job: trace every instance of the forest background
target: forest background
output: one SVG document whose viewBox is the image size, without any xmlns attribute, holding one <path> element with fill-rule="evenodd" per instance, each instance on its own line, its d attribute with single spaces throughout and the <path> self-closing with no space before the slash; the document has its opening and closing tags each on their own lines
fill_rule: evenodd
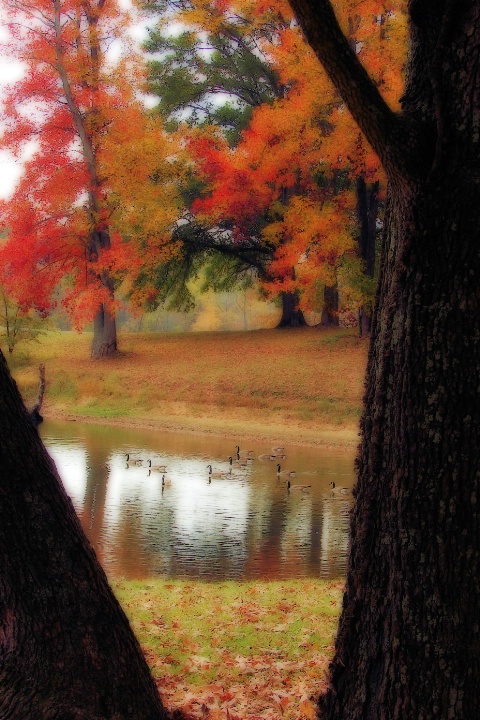
<svg viewBox="0 0 480 720">
<path fill-rule="evenodd" d="M 118 349 L 116 329 L 168 331 L 359 324 L 361 334 L 369 333 L 377 246 L 382 225 L 384 178 L 377 160 L 302 37 L 287 2 L 156 2 L 125 10 L 113 3 L 4 2 L 3 14 L 10 34 L 3 53 L 23 67 L 23 76 L 5 89 L 1 118 L 3 130 L 0 148 L 21 163 L 25 171 L 0 209 L 3 238 L 1 252 L 1 313 L 5 342 L 11 352 L 20 338 L 35 336 L 48 317 L 61 329 L 93 329 L 92 357 L 114 355 Z M 402 3 L 344 3 L 341 18 L 352 45 L 393 104 L 400 94 L 405 44 L 405 18 Z M 141 20 L 151 28 L 141 51 L 131 37 L 131 26 Z"/>
</svg>

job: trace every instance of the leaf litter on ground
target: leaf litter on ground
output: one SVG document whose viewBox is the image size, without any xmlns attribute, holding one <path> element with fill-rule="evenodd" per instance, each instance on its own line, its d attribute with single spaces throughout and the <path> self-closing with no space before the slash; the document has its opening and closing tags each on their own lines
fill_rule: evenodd
<svg viewBox="0 0 480 720">
<path fill-rule="evenodd" d="M 219 720 L 315 720 L 315 699 L 325 688 L 325 676 L 333 650 L 333 643 L 341 601 L 343 582 L 311 579 L 282 581 L 212 582 L 153 579 L 146 581 L 118 581 L 113 585 L 141 644 L 165 705 L 170 712 L 179 711 L 188 718 Z"/>
</svg>

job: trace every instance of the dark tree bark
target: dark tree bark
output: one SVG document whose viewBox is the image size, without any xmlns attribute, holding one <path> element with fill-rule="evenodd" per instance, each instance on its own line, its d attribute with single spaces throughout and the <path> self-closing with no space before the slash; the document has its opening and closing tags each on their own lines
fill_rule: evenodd
<svg viewBox="0 0 480 720">
<path fill-rule="evenodd" d="M 114 283 L 109 273 L 104 271 L 97 276 L 100 280 L 102 284 L 107 290 L 111 303 L 107 304 L 103 302 L 99 307 L 94 318 L 94 331 L 91 349 L 91 355 L 92 359 L 96 359 L 114 356 L 117 352 L 116 320 L 114 312 L 112 308 L 114 300 Z M 110 238 L 109 233 L 103 230 L 99 230 L 92 233 L 90 240 L 89 257 L 92 267 L 91 273 L 94 273 L 93 267 L 95 262 L 98 258 L 103 250 L 110 247 Z"/>
<path fill-rule="evenodd" d="M 333 286 L 324 285 L 324 302 L 322 310 L 321 319 L 319 325 L 322 327 L 339 327 L 339 298 L 338 287 L 336 284 Z"/>
<path fill-rule="evenodd" d="M 36 401 L 30 413 L 30 418 L 34 426 L 37 427 L 43 422 L 43 417 L 40 412 L 42 407 L 46 384 L 45 371 L 45 366 L 43 362 L 39 366 L 39 377 L 40 379 L 38 392 Z"/>
<path fill-rule="evenodd" d="M 282 316 L 276 328 L 286 328 L 301 327 L 308 326 L 302 311 L 298 307 L 299 300 L 297 291 L 293 293 L 281 292 L 282 308 Z"/>
<path fill-rule="evenodd" d="M 364 274 L 370 278 L 374 278 L 376 250 L 376 223 L 378 214 L 379 196 L 379 181 L 367 185 L 364 177 L 360 175 L 357 179 L 356 187 L 357 199 L 357 213 L 360 230 L 358 240 L 360 258 L 364 261 Z M 370 334 L 372 312 L 370 307 L 363 305 L 359 309 L 359 331 L 360 337 Z"/>
<path fill-rule="evenodd" d="M 473 720 L 480 709 L 480 415 L 479 388 L 480 366 L 480 172 L 480 3 L 476 0 L 412 0 L 410 4 L 410 49 L 402 114 L 392 114 L 349 46 L 327 0 L 290 0 L 305 33 L 385 167 L 389 181 L 380 274 L 372 329 L 352 525 L 347 582 L 328 691 L 319 703 L 323 720 Z"/>
<path fill-rule="evenodd" d="M 4 357 L 0 354 L 0 497 L 0 717 L 15 720 L 101 720 L 160 720 L 167 717 L 140 649 L 126 618 L 108 585 L 106 578 L 82 530 L 71 503 L 62 486 L 55 468 L 33 426 L 16 387 L 9 374 Z"/>
</svg>

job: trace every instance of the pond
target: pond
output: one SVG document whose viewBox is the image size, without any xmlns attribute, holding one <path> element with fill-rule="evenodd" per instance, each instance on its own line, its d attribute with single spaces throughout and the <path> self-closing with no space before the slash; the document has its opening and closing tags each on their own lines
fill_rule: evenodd
<svg viewBox="0 0 480 720">
<path fill-rule="evenodd" d="M 296 470 L 295 478 L 277 477 L 276 461 L 258 459 L 259 455 L 271 452 L 271 446 L 264 442 L 248 442 L 241 450 L 253 450 L 253 461 L 222 477 L 209 478 L 208 463 L 216 471 L 229 472 L 229 456 L 235 458 L 236 438 L 111 427 L 73 422 L 47 421 L 40 427 L 41 433 L 84 528 L 109 578 L 140 579 L 155 576 L 202 578 L 212 580 L 235 579 L 279 579 L 309 577 L 335 578 L 344 575 L 348 540 L 349 498 L 332 496 L 330 483 L 352 488 L 354 451 L 285 446 L 286 458 L 278 460 L 284 470 Z M 152 465 L 166 465 L 166 487 L 162 487 L 162 472 L 148 470 L 149 459 Z M 303 491 L 287 490 L 287 479 L 292 483 L 312 486 Z M 126 466 L 126 453 L 141 460 L 141 466 Z"/>
</svg>

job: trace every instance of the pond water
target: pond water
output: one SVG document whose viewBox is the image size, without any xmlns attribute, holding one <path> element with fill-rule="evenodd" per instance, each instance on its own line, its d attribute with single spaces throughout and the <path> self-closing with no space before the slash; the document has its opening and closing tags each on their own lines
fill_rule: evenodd
<svg viewBox="0 0 480 720">
<path fill-rule="evenodd" d="M 237 439 L 211 436 L 111 427 L 73 422 L 47 421 L 40 427 L 41 434 L 77 511 L 85 531 L 109 577 L 135 579 L 157 576 L 202 578 L 207 579 L 298 578 L 307 576 L 333 578 L 345 574 L 350 500 L 331 496 L 330 481 L 351 489 L 354 480 L 352 451 L 285 446 L 287 458 L 279 461 L 284 469 L 297 471 L 290 483 L 312 485 L 307 491 L 287 491 L 287 479 L 277 477 L 276 462 L 257 459 L 260 454 L 272 452 L 269 443 L 249 442 L 242 449 L 253 450 L 254 461 L 224 477 L 209 479 L 208 464 L 216 471 L 229 471 L 228 456 L 235 456 Z M 166 464 L 166 485 L 162 489 L 162 473 L 148 470 L 148 459 L 154 465 Z M 126 452 L 142 460 L 142 466 L 126 466 Z"/>
</svg>

